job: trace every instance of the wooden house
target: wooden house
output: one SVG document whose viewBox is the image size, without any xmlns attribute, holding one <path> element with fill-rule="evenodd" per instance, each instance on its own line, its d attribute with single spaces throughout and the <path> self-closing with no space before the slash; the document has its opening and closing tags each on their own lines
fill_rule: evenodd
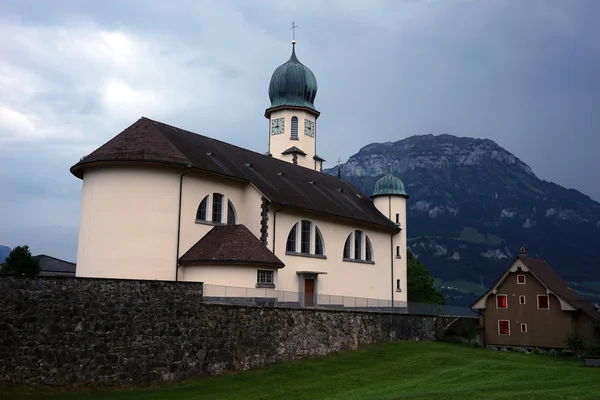
<svg viewBox="0 0 600 400">
<path fill-rule="evenodd" d="M 484 331 L 485 346 L 496 346 L 534 348 L 568 348 L 567 339 L 568 333 L 576 331 L 583 335 L 586 343 L 599 337 L 600 333 L 596 323 L 600 321 L 600 313 L 597 306 L 570 288 L 567 284 L 544 260 L 528 257 L 526 247 L 521 247 L 519 254 L 492 287 L 483 294 L 471 307 L 480 314 L 480 325 Z"/>
</svg>

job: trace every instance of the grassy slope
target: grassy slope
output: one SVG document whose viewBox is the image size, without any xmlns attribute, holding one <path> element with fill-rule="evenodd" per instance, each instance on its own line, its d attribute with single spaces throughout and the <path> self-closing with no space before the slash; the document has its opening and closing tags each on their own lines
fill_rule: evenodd
<svg viewBox="0 0 600 400">
<path fill-rule="evenodd" d="M 108 400 L 127 399 L 146 400 L 255 399 L 379 399 L 490 399 L 524 400 L 531 399 L 597 399 L 600 392 L 600 368 L 582 367 L 582 361 L 469 348 L 460 345 L 435 342 L 393 342 L 319 359 L 305 360 L 287 364 L 272 365 L 260 370 L 242 372 L 221 377 L 149 389 L 95 393 L 26 392 L 10 388 L 0 399 L 55 399 Z"/>
</svg>

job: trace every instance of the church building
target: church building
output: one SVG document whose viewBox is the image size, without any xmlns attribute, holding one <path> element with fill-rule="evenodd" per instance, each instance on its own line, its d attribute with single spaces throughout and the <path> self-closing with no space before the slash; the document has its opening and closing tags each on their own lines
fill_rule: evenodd
<svg viewBox="0 0 600 400">
<path fill-rule="evenodd" d="M 390 171 L 377 182 L 373 194 L 367 196 L 341 177 L 322 172 L 324 160 L 317 154 L 317 120 L 320 114 L 314 106 L 318 83 L 312 71 L 298 60 L 293 40 L 291 57 L 273 72 L 269 87 L 270 105 L 264 115 L 269 121 L 269 150 L 262 154 L 143 117 L 70 168 L 71 173 L 83 182 L 76 276 L 81 277 L 192 281 L 235 288 L 285 291 L 286 298 L 308 306 L 319 304 L 322 297 L 344 296 L 384 300 L 407 301 L 406 264 L 406 193 L 403 183 Z"/>
</svg>

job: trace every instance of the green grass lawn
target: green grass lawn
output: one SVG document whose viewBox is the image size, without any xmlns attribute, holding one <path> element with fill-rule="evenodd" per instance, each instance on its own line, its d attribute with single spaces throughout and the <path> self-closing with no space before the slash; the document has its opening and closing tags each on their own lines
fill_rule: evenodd
<svg viewBox="0 0 600 400">
<path fill-rule="evenodd" d="M 143 389 L 96 392 L 68 391 L 35 391 L 31 389 L 3 388 L 0 399 L 56 399 L 106 400 L 129 399 L 143 400 L 258 399 L 341 399 L 441 399 L 445 400 L 492 399 L 522 400 L 533 399 L 600 399 L 600 368 L 583 367 L 581 360 L 503 352 L 439 342 L 393 342 L 322 358 L 302 360 L 293 363 L 273 365 L 259 370 L 241 372 L 220 377 Z"/>
</svg>

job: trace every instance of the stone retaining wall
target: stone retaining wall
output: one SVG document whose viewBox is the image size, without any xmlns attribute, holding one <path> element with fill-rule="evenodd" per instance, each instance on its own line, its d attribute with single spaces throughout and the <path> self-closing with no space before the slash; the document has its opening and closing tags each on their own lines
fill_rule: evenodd
<svg viewBox="0 0 600 400">
<path fill-rule="evenodd" d="M 323 355 L 374 343 L 395 340 L 419 340 L 434 339 L 456 318 L 399 314 L 255 307 L 234 305 L 202 304 L 202 283 L 71 278 L 29 277 L 0 277 L 0 382 L 33 385 L 108 385 L 112 386 L 137 385 L 213 375 L 226 371 L 243 370 L 271 363 L 294 360 L 300 357 Z"/>
</svg>

